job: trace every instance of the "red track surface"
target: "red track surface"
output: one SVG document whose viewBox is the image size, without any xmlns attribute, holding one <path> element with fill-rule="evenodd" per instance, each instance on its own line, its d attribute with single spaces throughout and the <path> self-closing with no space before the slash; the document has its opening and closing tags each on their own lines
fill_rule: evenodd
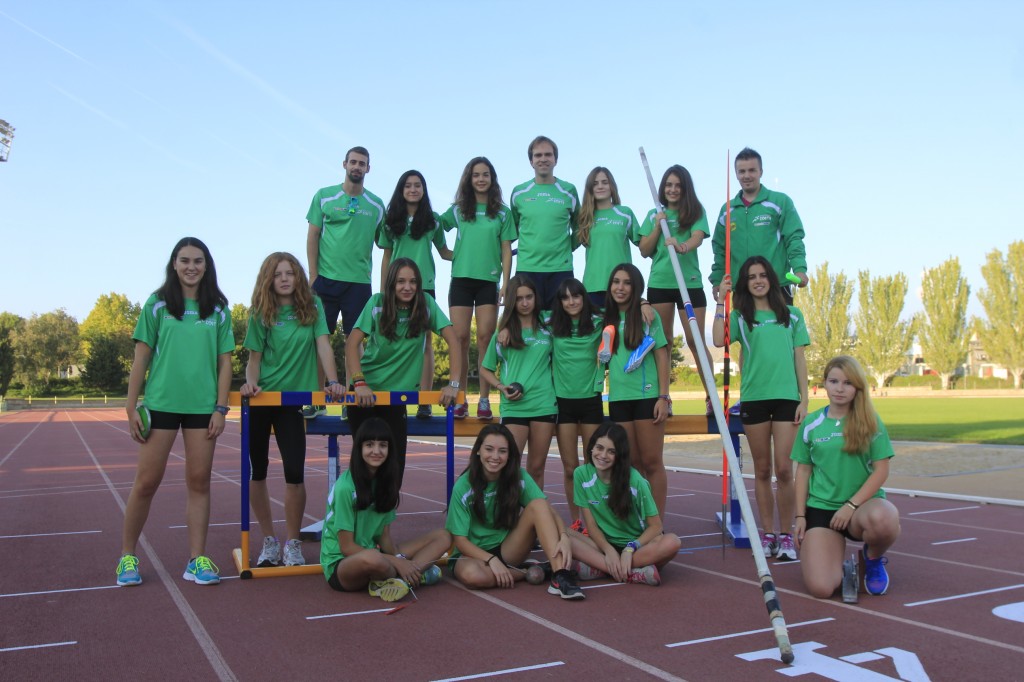
<svg viewBox="0 0 1024 682">
<path fill-rule="evenodd" d="M 892 495 L 902 514 L 903 536 L 889 556 L 892 587 L 885 597 L 862 596 L 858 606 L 804 596 L 799 564 L 770 562 L 796 653 L 794 667 L 780 663 L 748 550 L 727 549 L 723 560 L 714 514 L 720 505 L 717 478 L 670 472 L 667 528 L 683 537 L 683 552 L 662 573 L 664 584 L 657 588 L 589 582 L 585 602 L 567 603 L 523 583 L 511 591 L 469 592 L 451 581 L 416 591 L 421 600 L 387 617 L 388 605 L 365 594 L 336 594 L 319 575 L 223 582 L 217 587 L 199 587 L 180 579 L 186 560 L 182 449 L 177 444 L 138 550 L 145 583 L 137 588 L 113 588 L 124 502 L 132 483 L 136 456 L 121 409 L 7 413 L 0 418 L 0 546 L 6 559 L 0 582 L 0 680 L 125 678 L 426 680 L 503 675 L 506 679 L 613 679 L 762 680 L 818 673 L 817 679 L 914 680 L 1024 679 L 1024 509 Z M 411 444 L 399 518 L 393 530 L 399 540 L 444 524 L 444 459 L 441 447 Z M 215 464 L 209 552 L 226 578 L 235 574 L 230 550 L 239 546 L 239 435 L 235 426 L 219 440 Z M 326 442 L 311 436 L 307 472 L 309 520 L 321 517 L 326 490 Z M 549 461 L 546 490 L 553 503 L 565 505 L 556 460 Z M 280 464 L 271 464 L 271 492 L 279 520 L 283 487 Z M 307 561 L 318 558 L 318 544 L 305 543 Z M 464 467 L 466 449 L 459 450 L 458 468 Z"/>
</svg>

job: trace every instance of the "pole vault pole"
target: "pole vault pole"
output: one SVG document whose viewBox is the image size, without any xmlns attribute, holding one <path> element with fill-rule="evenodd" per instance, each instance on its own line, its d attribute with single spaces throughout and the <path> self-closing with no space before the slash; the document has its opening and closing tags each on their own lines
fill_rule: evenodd
<svg viewBox="0 0 1024 682">
<path fill-rule="evenodd" d="M 723 379 L 723 408 L 726 424 L 728 429 L 730 418 L 730 363 L 731 359 L 730 346 L 731 341 L 729 325 L 731 300 L 727 296 L 724 305 L 724 336 Z M 731 153 L 727 149 L 727 183 L 725 241 L 725 275 L 730 277 L 731 269 L 731 174 L 730 161 Z M 722 539 L 722 553 L 725 554 L 727 519 L 727 508 L 729 504 L 729 452 L 723 447 L 722 454 L 723 458 L 722 467 L 722 513 L 721 517 Z"/>
<path fill-rule="evenodd" d="M 767 610 L 783 663 L 793 663 L 794 657 L 784 617 L 778 599 L 775 586 L 760 542 L 751 542 L 751 548 Z M 729 465 L 735 494 L 739 502 L 744 523 L 750 528 L 757 528 L 728 428 L 721 402 L 716 391 L 709 392 L 723 446 L 728 452 L 727 460 Z M 677 255 L 674 249 L 669 248 L 670 259 L 686 311 L 691 333 L 695 339 L 702 339 Z M 696 344 L 699 350 L 697 357 L 706 382 L 714 387 L 714 378 L 705 344 Z M 663 210 L 644 149 L 640 146 L 639 152 L 657 211 Z M 660 226 L 665 239 L 671 236 L 666 219 L 661 219 Z"/>
</svg>

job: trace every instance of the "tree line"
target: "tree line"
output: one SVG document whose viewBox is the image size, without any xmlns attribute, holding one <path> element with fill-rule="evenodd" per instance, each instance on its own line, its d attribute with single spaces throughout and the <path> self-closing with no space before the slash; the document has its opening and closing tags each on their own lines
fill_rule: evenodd
<svg viewBox="0 0 1024 682">
<path fill-rule="evenodd" d="M 982 270 L 985 286 L 977 292 L 985 317 L 967 319 L 970 287 L 955 256 L 923 273 L 921 293 L 923 311 L 907 319 L 902 315 L 909 285 L 905 274 L 873 276 L 866 270 L 858 272 L 856 283 L 843 272 L 831 273 L 828 262 L 821 263 L 811 276 L 808 287 L 797 291 L 794 303 L 803 311 L 812 342 L 806 353 L 810 381 L 818 380 L 828 359 L 844 352 L 856 356 L 871 374 L 877 387 L 885 386 L 904 363 L 915 338 L 921 344 L 923 360 L 940 376 L 944 390 L 967 355 L 971 335 L 977 334 L 990 360 L 1008 369 L 1018 390 L 1024 378 L 1024 241 L 1014 241 L 1004 253 L 997 248 L 987 254 Z M 134 351 L 132 336 L 142 306 L 119 293 L 101 294 L 81 325 L 62 308 L 25 319 L 10 312 L 0 312 L 0 396 L 6 395 L 13 382 L 36 394 L 46 390 L 52 380 L 70 374 L 72 367 L 81 367 L 84 386 L 113 393 L 124 393 Z M 236 378 L 243 379 L 248 353 L 242 346 L 249 317 L 247 306 L 236 303 L 231 309 L 235 346 L 231 365 Z M 448 377 L 449 358 L 444 342 L 434 335 L 435 379 L 440 382 Z M 331 340 L 341 367 L 344 361 L 344 341 L 339 331 Z M 470 368 L 478 366 L 474 328 L 470 346 Z M 851 318 L 850 305 L 856 288 L 859 308 Z M 682 359 L 678 352 L 673 354 L 674 365 Z"/>
</svg>

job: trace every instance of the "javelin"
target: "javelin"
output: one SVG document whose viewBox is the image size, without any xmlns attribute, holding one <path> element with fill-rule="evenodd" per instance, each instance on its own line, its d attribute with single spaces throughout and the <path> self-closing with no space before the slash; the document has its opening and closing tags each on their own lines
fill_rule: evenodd
<svg viewBox="0 0 1024 682">
<path fill-rule="evenodd" d="M 723 388 L 723 407 L 727 429 L 730 421 L 729 404 L 730 374 L 730 299 L 726 297 L 723 310 L 724 318 L 724 339 Z M 731 184 L 730 153 L 727 149 L 727 187 L 726 210 L 725 253 L 725 275 L 730 277 L 731 265 Z M 722 552 L 724 558 L 726 539 L 726 525 L 728 498 L 728 485 L 729 475 L 728 452 L 723 448 L 722 514 L 721 518 L 722 538 Z"/>
<path fill-rule="evenodd" d="M 783 663 L 790 664 L 794 658 L 785 621 L 763 550 L 759 542 L 750 542 L 765 603 Z M 728 454 L 727 459 L 736 496 L 740 504 L 743 520 L 748 528 L 757 528 L 728 428 L 721 402 L 716 391 L 709 392 L 723 446 Z M 700 332 L 675 248 L 669 248 L 670 259 L 686 311 L 691 333 L 696 340 L 701 338 Z M 665 209 L 660 202 L 658 192 L 643 147 L 639 147 L 639 151 L 656 209 L 660 212 Z M 710 386 L 715 386 L 714 377 L 710 365 L 705 344 L 696 344 L 699 351 L 697 355 L 703 376 Z M 660 219 L 660 225 L 663 236 L 667 239 L 671 236 L 666 219 Z"/>
</svg>

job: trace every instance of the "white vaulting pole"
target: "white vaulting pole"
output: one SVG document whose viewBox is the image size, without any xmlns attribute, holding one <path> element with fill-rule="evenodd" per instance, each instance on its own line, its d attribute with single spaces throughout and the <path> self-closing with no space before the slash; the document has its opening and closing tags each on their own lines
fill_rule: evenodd
<svg viewBox="0 0 1024 682">
<path fill-rule="evenodd" d="M 794 656 L 786 625 L 774 584 L 759 538 L 752 538 L 751 547 L 765 603 L 783 663 L 793 663 Z M 717 391 L 709 391 L 718 428 L 724 447 L 727 452 L 731 479 L 745 525 L 752 530 L 757 527 L 721 403 Z M 685 283 L 685 279 L 675 249 L 667 247 L 687 316 L 692 337 L 696 339 L 702 338 Z M 697 358 L 706 383 L 710 387 L 716 386 L 705 343 L 697 343 Z M 653 201 L 658 211 L 663 211 L 657 190 L 644 149 L 640 146 L 639 151 L 651 192 Z M 666 240 L 671 237 L 667 221 L 662 218 L 660 225 L 663 236 Z"/>
</svg>

